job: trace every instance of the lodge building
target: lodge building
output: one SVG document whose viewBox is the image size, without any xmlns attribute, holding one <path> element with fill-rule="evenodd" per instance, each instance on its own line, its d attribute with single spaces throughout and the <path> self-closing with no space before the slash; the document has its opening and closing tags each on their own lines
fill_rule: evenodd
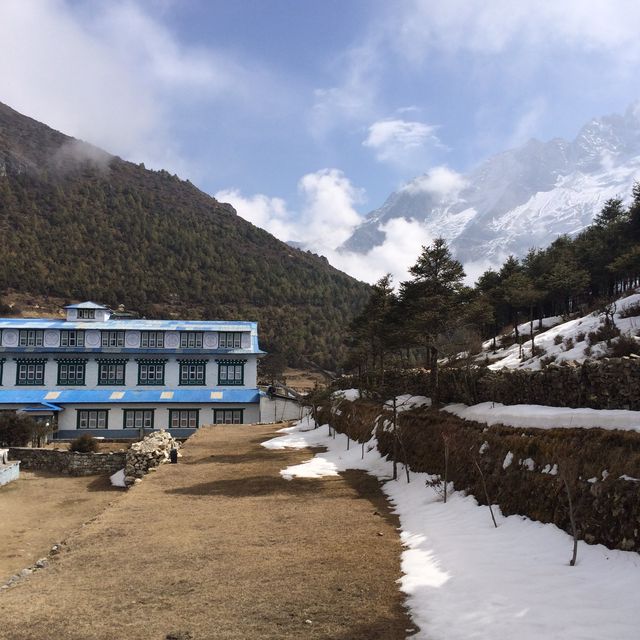
<svg viewBox="0 0 640 640">
<path fill-rule="evenodd" d="M 260 393 L 257 387 L 257 360 L 263 353 L 258 346 L 257 323 L 238 321 L 175 321 L 119 318 L 107 307 L 90 302 L 66 306 L 66 320 L 17 318 L 0 319 L 0 409 L 24 412 L 56 424 L 55 438 L 68 439 L 87 431 L 95 436 L 118 438 L 138 438 L 143 430 L 166 428 L 179 437 L 188 436 L 201 425 L 216 423 L 238 424 L 260 422 Z"/>
</svg>

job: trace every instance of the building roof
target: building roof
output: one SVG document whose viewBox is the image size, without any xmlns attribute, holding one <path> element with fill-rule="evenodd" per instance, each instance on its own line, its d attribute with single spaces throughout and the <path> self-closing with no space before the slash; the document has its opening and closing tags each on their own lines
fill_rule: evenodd
<svg viewBox="0 0 640 640">
<path fill-rule="evenodd" d="M 86 301 L 81 303 L 68 305 L 65 306 L 64 309 L 91 309 L 110 310 L 110 308 L 106 306 L 95 303 L 91 301 Z"/>
<path fill-rule="evenodd" d="M 215 387 L 211 388 L 187 389 L 183 388 L 175 389 L 160 388 L 151 390 L 134 390 L 118 388 L 83 389 L 71 389 L 59 391 L 52 391 L 45 389 L 12 389 L 0 390 L 0 405 L 39 405 L 59 407 L 66 404 L 180 404 L 193 403 L 216 404 L 259 403 L 260 393 L 257 388 L 243 389 Z"/>
<path fill-rule="evenodd" d="M 257 323 L 252 321 L 202 321 L 168 320 L 128 319 L 110 319 L 104 322 L 86 321 L 70 321 L 62 319 L 32 318 L 0 318 L 0 328 L 54 329 L 140 330 L 191 331 L 246 331 L 257 332 Z"/>
</svg>

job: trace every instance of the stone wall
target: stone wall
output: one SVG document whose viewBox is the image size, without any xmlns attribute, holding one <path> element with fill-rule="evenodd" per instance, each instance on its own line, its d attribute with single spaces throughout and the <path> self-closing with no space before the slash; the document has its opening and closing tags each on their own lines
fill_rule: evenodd
<svg viewBox="0 0 640 640">
<path fill-rule="evenodd" d="M 126 464 L 124 465 L 125 483 L 128 487 L 140 480 L 151 470 L 155 470 L 159 465 L 170 461 L 171 449 L 179 450 L 180 445 L 171 435 L 168 431 L 160 430 L 147 435 L 142 441 L 134 443 L 126 453 Z"/>
<path fill-rule="evenodd" d="M 83 476 L 111 474 L 125 467 L 126 459 L 126 452 L 100 453 L 81 453 L 37 448 L 13 447 L 9 449 L 9 460 L 19 460 L 23 469 L 46 471 L 74 476 Z"/>
<path fill-rule="evenodd" d="M 578 537 L 590 543 L 601 543 L 610 548 L 640 551 L 640 433 L 597 429 L 541 429 L 492 426 L 465 421 L 441 411 L 421 408 L 400 413 L 396 449 L 399 462 L 405 463 L 414 471 L 444 476 L 445 441 L 449 450 L 448 479 L 456 488 L 473 494 L 480 504 L 486 504 L 482 472 L 491 502 L 499 505 L 504 515 L 521 514 L 538 521 L 552 523 L 571 533 L 565 478 L 570 487 L 578 528 Z M 365 400 L 350 401 L 342 400 L 337 411 L 322 410 L 321 423 L 329 422 L 337 430 L 362 443 L 368 441 L 374 428 L 380 453 L 391 458 L 394 450 L 394 434 L 390 428 L 391 412 L 383 412 L 382 406 Z"/>
<path fill-rule="evenodd" d="M 626 357 L 587 361 L 582 364 L 550 365 L 539 371 L 524 369 L 504 369 L 493 371 L 483 367 L 469 368 L 442 368 L 439 373 L 439 399 L 441 403 L 462 402 L 468 404 L 490 401 L 506 404 L 537 404 L 564 407 L 585 407 L 597 409 L 621 409 L 640 410 L 640 358 Z M 417 369 L 406 371 L 393 371 L 385 373 L 385 385 L 389 388 L 395 388 L 401 393 L 432 396 L 430 374 L 424 370 Z M 358 387 L 360 381 L 354 376 L 341 378 L 335 388 Z M 372 389 L 380 385 L 376 374 L 368 374 L 372 377 L 368 382 Z"/>
</svg>

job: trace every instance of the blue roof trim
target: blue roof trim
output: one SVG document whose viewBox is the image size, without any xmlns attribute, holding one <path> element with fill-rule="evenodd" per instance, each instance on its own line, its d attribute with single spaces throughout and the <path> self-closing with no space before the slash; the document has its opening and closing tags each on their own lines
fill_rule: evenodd
<svg viewBox="0 0 640 640">
<path fill-rule="evenodd" d="M 135 390 L 125 389 L 115 388 L 54 390 L 58 395 L 54 398 L 47 395 L 55 392 L 50 389 L 14 389 L 0 390 L 0 405 L 25 405 L 48 404 L 52 407 L 59 407 L 66 404 L 129 404 L 136 403 L 169 404 L 197 403 L 212 404 L 242 404 L 259 403 L 261 394 L 257 388 L 243 389 L 220 387 L 211 387 L 199 389 L 170 389 L 162 388 L 150 390 Z"/>
<path fill-rule="evenodd" d="M 90 354 L 119 355 L 182 355 L 186 356 L 201 355 L 247 355 L 264 354 L 265 352 L 258 348 L 252 349 L 196 349 L 142 348 L 116 347 L 93 348 L 71 347 L 46 347 L 0 347 L 0 353 L 35 353 L 40 354 L 45 353 L 58 355 L 63 354 Z"/>
<path fill-rule="evenodd" d="M 75 304 L 67 305 L 62 308 L 67 309 L 91 309 L 110 310 L 110 308 L 104 305 L 101 305 L 91 301 L 86 301 L 81 303 Z"/>
<path fill-rule="evenodd" d="M 38 318 L 0 318 L 0 328 L 82 329 L 137 330 L 198 331 L 250 331 L 255 335 L 257 331 L 257 321 L 222 321 L 218 320 L 212 321 L 162 320 L 132 319 L 112 319 L 102 322 L 91 321 Z"/>
<path fill-rule="evenodd" d="M 48 411 L 59 412 L 64 411 L 64 408 L 55 405 L 48 402 L 44 402 L 37 406 L 31 406 L 21 409 L 21 411 L 26 412 L 37 412 Z"/>
</svg>

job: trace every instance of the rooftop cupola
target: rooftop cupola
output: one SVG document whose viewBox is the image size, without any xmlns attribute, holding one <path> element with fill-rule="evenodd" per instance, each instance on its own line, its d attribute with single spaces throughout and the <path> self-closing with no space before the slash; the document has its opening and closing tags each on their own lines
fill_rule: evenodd
<svg viewBox="0 0 640 640">
<path fill-rule="evenodd" d="M 66 320 L 75 322 L 79 321 L 88 322 L 103 322 L 108 320 L 112 313 L 110 308 L 90 301 L 86 301 L 78 304 L 68 305 L 63 308 L 66 310 Z"/>
</svg>

